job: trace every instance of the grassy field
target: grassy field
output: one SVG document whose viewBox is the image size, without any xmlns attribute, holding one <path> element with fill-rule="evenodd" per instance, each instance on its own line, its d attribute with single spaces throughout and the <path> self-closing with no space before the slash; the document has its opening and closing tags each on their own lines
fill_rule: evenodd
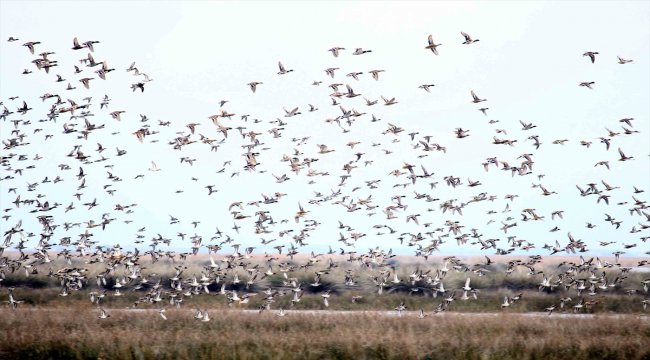
<svg viewBox="0 0 650 360">
<path fill-rule="evenodd" d="M 261 314 L 211 309 L 211 321 L 205 322 L 195 320 L 188 309 L 167 311 L 168 320 L 164 320 L 155 312 L 128 313 L 116 310 L 109 311 L 110 318 L 99 320 L 97 311 L 79 311 L 75 309 L 56 309 L 25 308 L 18 310 L 0 310 L 0 358 L 7 359 L 501 359 L 622 359 L 629 360 L 650 358 L 650 320 L 636 316 L 553 317 L 533 318 L 522 314 L 465 315 L 448 313 L 428 316 L 422 319 L 410 314 L 401 317 L 354 313 L 339 315 L 297 314 L 289 312 L 283 318 L 267 312 Z"/>
</svg>

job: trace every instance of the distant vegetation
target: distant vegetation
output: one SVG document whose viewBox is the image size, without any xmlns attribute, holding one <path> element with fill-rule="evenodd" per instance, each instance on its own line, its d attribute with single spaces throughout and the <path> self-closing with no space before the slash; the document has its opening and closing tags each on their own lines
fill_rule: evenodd
<svg viewBox="0 0 650 360">
<path fill-rule="evenodd" d="M 63 307 L 72 304 L 77 307 L 135 308 L 148 309 L 192 307 L 225 309 L 229 308 L 274 311 L 279 309 L 340 310 L 368 310 L 393 311 L 401 302 L 409 310 L 468 312 L 513 312 L 642 313 L 650 295 L 648 288 L 650 273 L 642 272 L 635 259 L 622 259 L 623 264 L 614 266 L 602 260 L 609 267 L 606 274 L 594 264 L 595 260 L 573 259 L 588 265 L 579 265 L 564 258 L 537 263 L 530 258 L 509 257 L 500 263 L 485 264 L 485 258 L 463 260 L 456 258 L 438 258 L 416 262 L 411 258 L 391 259 L 393 266 L 344 261 L 340 257 L 324 255 L 315 260 L 302 257 L 277 263 L 267 269 L 269 263 L 256 256 L 234 265 L 226 258 L 199 256 L 183 261 L 159 260 L 153 264 L 141 258 L 139 268 L 146 269 L 148 275 L 138 274 L 128 265 L 111 262 L 87 264 L 76 258 L 69 263 L 59 260 L 51 262 L 48 273 L 42 265 L 39 271 L 5 271 L 5 277 L 0 283 L 4 288 L 11 288 L 18 307 Z M 7 290 L 0 289 L 0 296 L 7 298 Z M 175 267 L 184 271 L 177 277 Z"/>
</svg>

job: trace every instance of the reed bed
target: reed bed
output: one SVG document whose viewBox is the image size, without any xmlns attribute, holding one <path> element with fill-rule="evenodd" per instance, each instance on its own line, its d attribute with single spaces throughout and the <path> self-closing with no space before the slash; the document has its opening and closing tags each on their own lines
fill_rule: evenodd
<svg viewBox="0 0 650 360">
<path fill-rule="evenodd" d="M 168 320 L 164 320 L 155 312 L 128 312 L 109 308 L 110 318 L 97 319 L 98 311 L 69 309 L 25 308 L 16 310 L 0 310 L 0 358 L 15 359 L 338 359 L 620 359 L 630 360 L 650 358 L 650 320 L 640 316 L 548 317 L 533 317 L 515 314 L 433 314 L 421 319 L 410 313 L 399 317 L 355 312 L 333 315 L 287 313 L 283 318 L 269 312 L 259 314 L 211 309 L 211 321 L 205 322 L 195 320 L 190 309 L 172 310 L 167 311 Z"/>
</svg>

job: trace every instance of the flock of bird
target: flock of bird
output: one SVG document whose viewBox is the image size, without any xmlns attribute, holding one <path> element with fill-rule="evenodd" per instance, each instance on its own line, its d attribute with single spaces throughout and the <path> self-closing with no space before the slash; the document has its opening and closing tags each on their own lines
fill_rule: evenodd
<svg viewBox="0 0 650 360">
<path fill-rule="evenodd" d="M 79 64 L 61 64 L 56 59 L 57 54 L 39 41 L 26 41 L 3 56 L 17 56 L 24 50 L 34 58 L 21 74 L 40 77 L 54 83 L 40 98 L 41 105 L 16 95 L 2 100 L 2 174 L 0 183 L 4 240 L 0 244 L 0 281 L 12 273 L 33 276 L 46 273 L 61 282 L 61 296 L 86 289 L 102 320 L 110 316 L 103 303 L 129 289 L 142 294 L 137 304 L 155 304 L 166 321 L 165 308 L 185 305 L 195 296 L 221 296 L 230 304 L 246 304 L 255 294 L 264 298 L 261 310 L 270 310 L 277 298 L 288 296 L 295 305 L 307 289 L 320 293 L 325 308 L 334 292 L 322 286 L 325 278 L 340 283 L 341 288 L 355 289 L 365 280 L 380 294 L 403 285 L 411 295 L 424 293 L 443 300 L 434 309 L 435 313 L 449 309 L 455 300 L 474 301 L 480 297 L 480 290 L 471 286 L 472 277 L 488 276 L 498 270 L 490 256 L 475 265 L 449 255 L 435 271 L 408 270 L 408 278 L 399 279 L 400 264 L 391 248 L 398 243 L 414 248 L 414 255 L 425 262 L 449 242 L 493 256 L 542 250 L 547 254 L 576 254 L 576 261 L 562 263 L 555 274 L 540 272 L 541 254 L 518 259 L 512 254 L 502 262 L 507 275 L 522 270 L 539 279 L 539 290 L 549 294 L 548 314 L 567 307 L 578 313 L 597 304 L 596 295 L 621 291 L 639 298 L 639 308 L 647 309 L 649 278 L 640 283 L 626 282 L 628 272 L 650 265 L 649 260 L 640 260 L 635 268 L 620 264 L 619 257 L 631 248 L 648 249 L 650 221 L 647 182 L 626 189 L 616 185 L 616 179 L 577 184 L 574 194 L 559 194 L 542 182 L 546 175 L 538 172 L 535 156 L 547 146 L 573 145 L 599 152 L 605 158 L 594 165 L 609 169 L 613 162 L 646 161 L 645 155 L 622 150 L 627 136 L 637 136 L 633 118 L 614 119 L 595 145 L 588 139 L 543 139 L 533 131 L 538 125 L 520 120 L 486 137 L 489 143 L 511 149 L 511 158 L 487 156 L 469 176 L 448 175 L 441 178 L 426 168 L 434 166 L 428 157 L 444 158 L 448 148 L 463 147 L 464 138 L 482 136 L 459 126 L 440 139 L 400 126 L 398 120 L 385 120 L 354 107 L 403 106 L 395 96 L 370 99 L 355 90 L 350 82 L 366 85 L 363 71 L 351 71 L 341 78 L 339 66 L 325 68 L 323 78 L 310 84 L 319 88 L 327 80 L 332 93 L 325 96 L 329 111 L 309 103 L 308 113 L 326 112 L 323 126 L 340 130 L 341 137 L 350 140 L 343 149 L 311 141 L 312 134 L 291 138 L 285 137 L 303 113 L 300 106 L 285 107 L 274 121 L 226 110 L 227 99 L 215 103 L 218 113 L 185 124 L 178 121 L 151 121 L 147 115 L 133 116 L 125 104 L 115 104 L 109 95 L 99 96 L 99 107 L 90 92 L 98 81 L 113 81 L 113 71 L 127 71 L 133 80 L 123 86 L 136 103 L 153 80 L 134 64 L 116 70 L 99 58 L 100 41 L 73 39 L 70 50 L 79 54 Z M 213 234 L 196 230 L 202 220 L 184 219 L 180 214 L 169 215 L 169 226 L 194 225 L 194 236 L 178 231 L 170 236 L 158 233 L 147 240 L 147 216 L 138 217 L 138 204 L 111 203 L 111 197 L 136 181 L 147 181 L 158 173 L 177 178 L 215 159 L 224 163 L 211 180 L 192 177 L 189 183 L 222 205 L 222 184 L 247 175 L 265 179 L 258 189 L 247 192 L 250 198 L 224 204 L 232 219 L 202 219 L 216 228 Z M 613 217 L 604 209 L 603 222 L 634 241 L 602 241 L 576 239 L 568 230 L 564 241 L 540 244 L 561 229 L 564 209 L 542 214 L 533 203 L 520 203 L 518 194 L 501 194 L 484 188 L 479 175 L 494 171 L 505 173 L 504 181 L 533 181 L 532 191 L 536 197 L 593 198 L 593 206 L 619 207 L 628 217 Z M 114 148 L 102 144 L 119 135 L 117 126 L 131 126 L 131 144 L 177 155 L 183 170 L 162 169 L 154 159 L 147 171 L 132 178 L 119 172 L 120 164 L 128 164 L 132 154 L 119 145 Z M 324 206 L 347 217 L 360 212 L 377 222 L 371 229 L 355 229 L 351 222 L 316 216 Z M 497 227 L 504 236 L 487 238 L 479 228 L 465 226 L 464 214 L 491 203 L 488 213 L 473 214 L 489 228 Z M 298 184 L 318 188 L 311 196 L 298 201 L 290 215 L 278 207 Z M 326 226 L 338 234 L 325 253 L 310 251 L 309 239 Z M 539 241 L 517 237 L 518 228 L 543 221 L 553 222 L 548 234 Z M 134 239 L 112 246 L 101 243 L 118 223 L 135 228 Z M 371 49 L 330 47 L 331 62 L 345 56 L 373 56 Z M 442 47 L 430 34 L 421 45 L 433 57 L 457 50 L 450 45 Z M 147 271 L 146 259 L 153 263 L 173 259 L 172 278 Z M 381 168 L 400 155 L 409 159 L 379 178 L 367 178 L 368 169 Z M 197 274 L 187 274 L 186 260 L 207 252 L 210 262 Z M 487 117 L 487 100 L 468 88 L 466 106 L 482 106 L 476 111 Z M 468 274 L 462 289 L 445 288 L 445 277 L 450 271 Z M 35 180 L 39 168 L 64 156 L 67 160 L 57 166 L 57 172 Z M 40 150 L 54 137 L 67 146 L 59 156 Z M 585 66 L 596 66 L 607 59 L 596 51 L 587 51 Z M 610 252 L 617 261 L 610 262 L 586 255 L 595 248 Z M 263 80 L 246 83 L 254 97 L 267 90 Z M 477 47 L 479 40 L 463 32 L 457 46 Z M 330 276 L 343 258 L 349 264 L 340 280 Z M 88 278 L 87 264 L 100 264 L 103 269 L 94 280 Z M 17 309 L 22 301 L 7 287 L 8 305 Z M 459 188 L 478 189 L 475 194 L 462 200 L 455 197 Z M 277 77 L 290 77 L 294 71 L 278 61 Z M 522 295 L 506 296 L 500 308 L 512 308 Z M 381 74 L 392 70 L 375 69 L 368 71 L 373 83 L 381 83 Z M 240 145 L 244 154 L 223 153 L 227 143 Z M 363 253 L 355 245 L 363 238 L 375 245 Z M 275 159 L 268 155 L 274 148 L 294 150 Z M 209 322 L 208 310 L 196 309 L 195 319 Z M 172 189 L 160 196 L 183 196 L 185 189 Z M 60 183 L 74 183 L 72 193 L 62 193 Z M 278 274 L 280 281 L 254 293 L 270 279 Z M 371 144 L 353 139 L 358 134 L 374 137 Z M 594 89 L 595 81 L 575 82 L 579 86 Z M 508 132 L 519 130 L 524 138 L 506 138 Z M 436 85 L 427 82 L 418 86 L 428 93 Z M 400 144 L 407 144 L 409 153 L 394 150 Z M 35 114 L 33 108 L 48 106 L 47 112 Z M 173 245 L 188 249 L 182 253 L 169 249 Z M 618 64 L 625 65 L 634 61 L 618 57 Z M 286 168 L 280 176 L 266 171 Z M 399 314 L 407 308 L 402 302 L 395 309 Z M 311 282 L 304 284 L 300 274 L 307 274 Z M 427 209 L 425 213 L 411 211 L 419 206 Z M 59 257 L 68 265 L 56 268 Z M 357 294 L 350 301 L 361 301 L 364 296 Z M 284 316 L 287 309 L 278 309 L 277 316 Z M 309 127 L 316 134 L 320 124 Z M 332 189 L 328 179 L 337 179 Z M 8 43 L 20 41 L 10 36 Z M 490 127 L 500 122 L 490 119 Z M 421 308 L 418 317 L 427 316 Z"/>
</svg>

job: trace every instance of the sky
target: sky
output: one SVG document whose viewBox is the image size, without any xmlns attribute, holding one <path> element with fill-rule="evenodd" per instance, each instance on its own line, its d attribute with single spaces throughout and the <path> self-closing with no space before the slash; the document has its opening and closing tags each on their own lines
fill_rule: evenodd
<svg viewBox="0 0 650 360">
<path fill-rule="evenodd" d="M 444 227 L 433 236 L 448 234 L 445 221 L 459 221 L 467 234 L 473 228 L 505 249 L 508 235 L 527 240 L 537 246 L 530 253 L 547 254 L 543 244 L 567 243 L 569 233 L 587 243 L 592 254 L 610 254 L 626 244 L 639 244 L 625 252 L 639 255 L 650 248 L 638 238 L 650 235 L 648 229 L 629 233 L 649 221 L 629 211 L 636 199 L 650 201 L 649 127 L 650 69 L 650 4 L 642 1 L 590 2 L 501 2 L 288 2 L 0 1 L 0 100 L 13 112 L 25 100 L 32 109 L 25 115 L 11 114 L 0 126 L 2 140 L 14 137 L 12 119 L 32 120 L 20 126 L 30 144 L 1 152 L 42 156 L 41 160 L 10 161 L 2 170 L 0 185 L 0 205 L 11 218 L 0 220 L 3 233 L 21 219 L 35 246 L 41 230 L 29 205 L 14 206 L 15 197 L 44 199 L 63 205 L 47 213 L 58 223 L 82 223 L 82 227 L 56 231 L 52 241 L 68 236 L 76 239 L 88 220 L 100 221 L 104 212 L 117 219 L 104 230 L 90 229 L 100 244 L 145 247 L 152 237 L 173 238 L 172 248 L 185 252 L 190 241 L 177 238 L 177 232 L 201 235 L 207 245 L 217 228 L 239 243 L 272 253 L 274 244 L 290 245 L 290 235 L 280 237 L 282 230 L 301 231 L 305 220 L 293 221 L 299 202 L 320 225 L 310 232 L 304 252 L 341 248 L 338 220 L 367 235 L 355 243 L 360 252 L 376 247 L 413 255 L 414 249 L 398 238 Z M 87 140 L 62 132 L 63 123 L 84 123 L 64 113 L 54 122 L 41 122 L 54 100 L 41 101 L 38 97 L 48 92 L 79 103 L 92 96 L 89 121 L 106 128 L 92 132 Z M 324 121 L 343 115 L 339 107 L 331 104 L 331 83 L 349 84 L 360 97 L 340 99 L 342 107 L 368 113 L 342 128 Z M 96 40 L 94 58 L 115 69 L 104 80 L 79 61 L 90 51 L 71 49 L 74 36 L 81 41 Z M 521 154 L 531 154 L 535 162 L 531 175 L 519 176 L 482 165 L 490 156 L 517 166 Z M 235 128 L 261 133 L 257 172 L 246 171 L 242 145 L 250 144 Z M 167 142 L 189 131 L 189 123 L 198 123 L 193 140 L 202 135 L 222 142 L 216 152 L 200 142 L 175 151 Z M 318 159 L 310 167 L 328 175 L 307 176 L 307 168 L 295 174 L 281 158 L 297 150 L 305 157 Z M 21 45 L 28 41 L 40 41 L 35 52 L 50 51 L 59 65 L 46 74 L 30 62 L 37 57 Z M 410 179 L 388 175 L 406 163 L 424 167 L 434 176 L 403 187 Z M 601 179 L 621 189 L 612 190 L 609 206 L 593 195 L 582 197 L 576 187 L 595 182 L 602 191 Z M 497 200 L 468 204 L 462 215 L 441 212 L 440 203 L 452 199 L 464 203 L 480 193 L 497 196 Z M 458 247 L 452 235 L 440 246 L 440 254 L 490 254 L 469 243 Z M 345 195 L 356 201 L 372 196 L 376 209 L 348 213 L 337 201 Z M 254 234 L 252 225 L 259 210 L 268 210 L 277 223 L 268 234 Z M 610 130 L 623 133 L 619 119 L 632 117 L 634 134 L 613 136 L 609 152 L 600 141 Z M 208 118 L 224 109 L 236 115 L 219 121 L 232 129 L 225 140 Z M 86 165 L 65 156 L 77 145 L 94 161 L 105 155 L 106 161 Z M 150 78 L 143 93 L 131 91 L 131 85 L 144 78 L 125 71 L 132 63 Z M 401 195 L 408 207 L 396 211 L 397 219 L 388 220 L 382 211 Z M 426 136 L 447 149 L 446 153 L 413 148 Z M 286 194 L 275 204 L 258 206 L 246 204 L 277 192 Z M 74 196 L 79 184 L 76 175 L 83 166 L 88 186 L 79 201 Z M 234 220 L 228 205 L 241 200 L 247 219 Z M 132 133 L 145 125 L 158 132 L 140 143 Z M 522 222 L 521 210 L 533 208 L 545 220 Z M 315 204 L 316 192 L 326 196 L 339 189 L 343 195 L 331 201 Z M 343 186 L 339 186 L 345 163 L 357 166 Z M 30 193 L 26 185 L 59 176 L 65 181 L 41 184 Z M 445 184 L 444 176 L 458 176 L 464 185 L 453 188 Z M 425 48 L 429 34 L 439 46 L 437 56 Z M 406 129 L 397 135 L 383 134 L 390 123 Z M 619 230 L 604 220 L 607 213 L 623 222 Z M 453 133 L 456 128 L 470 129 L 470 136 L 459 140 Z M 116 204 L 134 204 L 131 214 L 114 210 Z M 516 141 L 513 146 L 491 144 L 494 137 Z M 462 31 L 481 41 L 463 45 Z M 98 108 L 105 93 L 112 99 L 107 110 Z M 301 115 L 285 117 L 284 109 L 299 107 Z M 557 194 L 545 196 L 532 184 L 540 184 Z M 435 201 L 415 200 L 415 192 L 429 194 Z M 278 60 L 293 72 L 278 76 Z M 618 147 L 634 160 L 618 162 Z M 327 49 L 337 46 L 345 48 L 336 59 Z M 373 226 L 386 224 L 397 230 L 394 235 Z M 542 146 L 535 150 L 530 135 L 539 135 Z M 564 209 L 564 218 L 551 220 L 551 212 Z M 118 122 L 107 114 L 117 110 L 125 111 Z M 381 96 L 398 100 L 396 105 L 384 106 Z M 269 129 L 281 127 L 281 138 L 272 138 Z M 246 84 L 253 81 L 262 82 L 254 94 Z M 533 130 L 522 130 L 519 120 L 536 125 Z M 88 90 L 77 80 L 93 76 Z M 369 180 L 381 180 L 377 190 L 365 185 Z M 471 90 L 486 102 L 472 104 Z M 336 151 L 318 155 L 318 144 Z M 373 50 L 363 55 L 351 55 L 355 48 Z M 340 68 L 331 79 L 324 70 L 330 67 Z M 94 200 L 100 205 L 90 210 L 81 204 Z M 123 179 L 119 183 L 107 179 L 107 171 Z M 582 53 L 597 51 L 595 64 Z M 405 218 L 418 213 L 420 226 Z M 95 151 L 98 142 L 108 149 L 102 155 Z M 290 177 L 288 181 L 278 184 L 273 175 Z M 502 222 L 518 225 L 503 233 Z M 219 192 L 208 196 L 207 185 L 213 185 Z M 384 70 L 375 81 L 369 70 Z M 162 171 L 147 171 L 153 160 Z M 610 170 L 593 164 L 609 160 Z M 191 165 L 180 161 L 181 156 L 197 160 Z M 423 84 L 434 84 L 429 93 L 418 87 Z M 180 219 L 180 224 L 169 224 L 170 214 Z M 362 71 L 358 81 L 345 74 Z M 59 171 L 58 164 L 69 164 L 72 170 Z M 621 66 L 616 56 L 634 61 Z M 519 195 L 513 202 L 503 198 L 510 193 Z M 128 151 L 125 156 L 116 157 L 116 148 Z M 483 185 L 468 188 L 468 178 Z M 577 85 L 594 81 L 593 90 Z M 260 238 L 277 241 L 262 247 Z M 345 145 L 353 140 L 361 143 L 352 149 Z M 170 127 L 159 127 L 158 121 L 170 121 Z M 589 148 L 580 145 L 581 140 L 594 142 Z M 605 248 L 598 241 L 617 241 Z M 364 98 L 380 102 L 367 107 Z M 64 212 L 71 201 L 77 209 Z M 551 143 L 566 138 L 565 146 Z M 67 79 L 57 84 L 55 74 Z M 286 124 L 270 123 L 280 117 Z M 291 139 L 310 138 L 302 144 Z M 151 119 L 141 123 L 140 113 Z M 69 81 L 76 89 L 64 90 Z M 633 194 L 634 186 L 646 192 Z M 309 113 L 309 103 L 319 109 Z M 11 35 L 20 41 L 6 42 Z M 83 72 L 74 74 L 74 64 Z M 486 116 L 477 109 L 488 108 Z"/>
</svg>

